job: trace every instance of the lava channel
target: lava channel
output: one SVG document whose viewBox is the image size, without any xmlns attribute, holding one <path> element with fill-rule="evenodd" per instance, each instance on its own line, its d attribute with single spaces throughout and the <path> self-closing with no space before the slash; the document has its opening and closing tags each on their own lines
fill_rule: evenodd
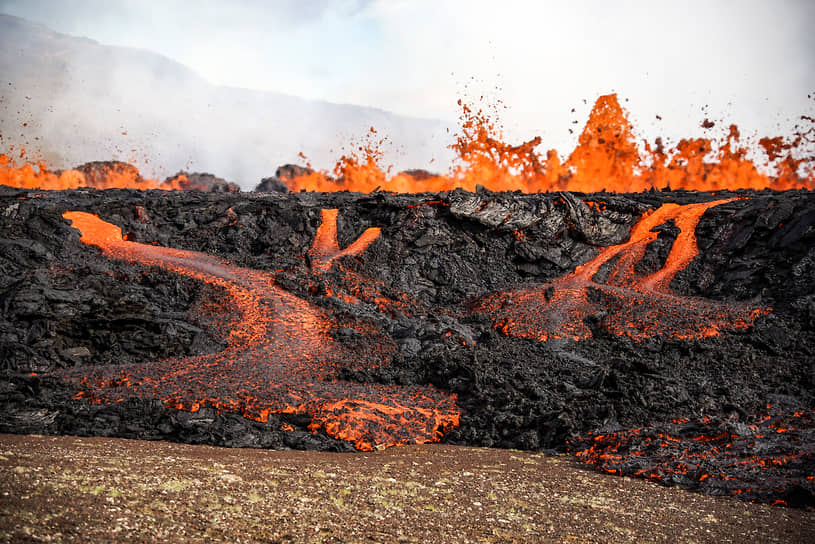
<svg viewBox="0 0 815 544">
<path fill-rule="evenodd" d="M 747 329 L 759 315 L 768 313 L 770 309 L 757 309 L 738 304 L 730 304 L 694 297 L 677 296 L 670 291 L 669 284 L 677 272 L 685 268 L 698 254 L 695 230 L 703 214 L 710 208 L 734 199 L 684 205 L 668 203 L 646 215 L 632 228 L 629 240 L 622 244 L 603 248 L 598 255 L 569 274 L 545 284 L 496 294 L 475 302 L 473 312 L 493 315 L 495 329 L 508 335 L 545 341 L 552 339 L 583 340 L 594 336 L 592 327 L 600 328 L 616 336 L 626 336 L 638 341 L 655 336 L 664 336 L 682 339 L 698 339 L 717 335 L 724 329 Z M 655 228 L 672 219 L 680 231 L 662 269 L 643 278 L 636 273 L 635 266 L 644 256 L 648 244 L 658 238 Z M 606 262 L 611 266 L 606 279 L 600 283 L 595 277 Z"/>
<path fill-rule="evenodd" d="M 239 267 L 207 254 L 125 241 L 119 228 L 90 213 L 69 211 L 62 215 L 81 231 L 81 242 L 100 248 L 106 256 L 148 266 L 157 266 L 222 288 L 230 296 L 209 317 L 230 333 L 227 348 L 218 353 L 192 357 L 173 358 L 145 364 L 127 364 L 102 367 L 78 367 L 61 371 L 57 374 L 81 388 L 76 397 L 96 403 L 115 403 L 132 397 L 161 399 L 166 405 L 181 410 L 196 411 L 205 406 L 265 422 L 271 413 L 306 414 L 311 416 L 310 431 L 322 430 L 334 438 L 351 441 L 360 450 L 413 443 L 426 443 L 440 440 L 443 434 L 460 423 L 455 395 L 443 393 L 430 386 L 403 387 L 342 381 L 336 378 L 339 369 L 350 364 L 382 364 L 388 350 L 374 344 L 368 352 L 363 348 L 353 351 L 333 340 L 329 332 L 334 324 L 327 312 L 277 287 L 271 273 Z M 361 253 L 379 234 L 370 229 L 361 240 L 341 252 L 322 239 L 316 260 L 321 270 L 330 267 L 334 252 L 345 254 Z M 336 228 L 336 210 L 325 210 L 322 219 Z"/>
</svg>

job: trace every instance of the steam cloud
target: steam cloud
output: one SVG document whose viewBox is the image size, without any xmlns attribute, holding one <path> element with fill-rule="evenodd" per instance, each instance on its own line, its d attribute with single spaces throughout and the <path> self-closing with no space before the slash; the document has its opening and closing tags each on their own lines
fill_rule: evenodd
<svg viewBox="0 0 815 544">
<path fill-rule="evenodd" d="M 343 149 L 340 144 L 362 135 L 373 125 L 394 144 L 386 151 L 385 162 L 399 169 L 434 166 L 448 160 L 446 125 L 439 121 L 402 117 L 377 109 L 307 100 L 279 93 L 250 91 L 213 85 L 182 65 L 147 51 L 101 45 L 91 40 L 70 37 L 15 17 L 0 14 L 0 73 L 4 74 L 0 94 L 0 133 L 3 147 L 26 148 L 29 156 L 40 157 L 52 168 L 68 168 L 93 160 L 116 159 L 131 162 L 147 177 L 164 177 L 181 170 L 213 172 L 249 190 L 283 163 L 304 162 L 298 155 L 302 151 L 316 168 L 330 168 Z"/>
</svg>

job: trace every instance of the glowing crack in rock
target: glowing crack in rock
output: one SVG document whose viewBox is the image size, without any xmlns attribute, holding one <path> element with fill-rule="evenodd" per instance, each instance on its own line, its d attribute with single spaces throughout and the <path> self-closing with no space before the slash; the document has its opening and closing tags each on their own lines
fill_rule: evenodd
<svg viewBox="0 0 815 544">
<path fill-rule="evenodd" d="M 60 376 L 82 389 L 76 397 L 99 403 L 113 403 L 132 397 L 161 399 L 168 406 L 193 412 L 207 405 L 221 412 L 233 412 L 258 421 L 267 421 L 270 413 L 307 414 L 311 416 L 310 431 L 322 430 L 334 438 L 351 441 L 362 451 L 377 447 L 438 441 L 444 433 L 460 423 L 456 397 L 430 387 L 406 387 L 338 381 L 337 374 L 342 366 L 384 364 L 391 353 L 386 345 L 351 350 L 331 338 L 332 318 L 327 312 L 277 287 L 271 273 L 238 267 L 208 254 L 124 241 L 119 228 L 89 213 L 69 211 L 62 215 L 81 231 L 81 242 L 100 248 L 106 256 L 148 266 L 155 266 L 200 280 L 225 290 L 229 298 L 208 317 L 229 332 L 228 346 L 222 352 L 200 356 L 175 358 L 149 363 L 94 367 L 78 367 L 58 372 Z M 311 262 L 325 270 L 338 255 L 361 253 L 380 232 L 370 228 L 358 242 L 340 253 L 329 230 L 336 231 L 336 210 L 323 210 L 325 228 L 316 240 Z"/>
<path fill-rule="evenodd" d="M 603 248 L 598 255 L 569 274 L 545 284 L 494 295 L 476 302 L 473 307 L 474 312 L 493 315 L 496 329 L 508 335 L 546 341 L 550 339 L 583 340 L 594 336 L 588 320 L 594 317 L 598 326 L 612 334 L 640 340 L 651 337 L 664 336 L 682 339 L 698 339 L 717 335 L 724 329 L 747 329 L 760 314 L 770 311 L 692 297 L 677 296 L 670 291 L 669 284 L 677 272 L 685 268 L 698 253 L 695 229 L 705 211 L 733 199 L 685 205 L 668 203 L 646 215 L 632 228 L 629 240 L 622 244 Z M 642 278 L 635 272 L 635 265 L 643 258 L 648 244 L 656 239 L 658 234 L 654 229 L 672 219 L 680 231 L 661 270 Z M 603 283 L 595 279 L 602 266 L 608 263 L 612 267 Z"/>
<path fill-rule="evenodd" d="M 804 497 L 813 487 L 812 467 L 815 460 L 815 447 L 813 427 L 815 412 L 810 410 L 749 416 L 737 426 L 726 420 L 712 420 L 706 417 L 699 420 L 676 419 L 650 426 L 605 433 L 591 433 L 575 440 L 578 446 L 576 456 L 581 461 L 595 466 L 602 472 L 638 477 L 671 485 L 677 484 L 706 491 L 714 495 L 739 495 L 749 500 L 757 500 L 780 495 L 795 501 L 796 494 Z M 775 438 L 773 447 L 762 446 L 761 439 L 771 434 Z M 773 504 L 788 504 L 787 500 L 777 498 Z"/>
</svg>

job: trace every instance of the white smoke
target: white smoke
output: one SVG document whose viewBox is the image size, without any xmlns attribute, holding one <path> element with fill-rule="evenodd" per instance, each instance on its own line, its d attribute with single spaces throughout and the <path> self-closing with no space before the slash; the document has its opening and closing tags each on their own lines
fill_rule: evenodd
<svg viewBox="0 0 815 544">
<path fill-rule="evenodd" d="M 315 168 L 330 169 L 343 151 L 344 144 L 367 133 L 372 125 L 394 145 L 384 145 L 385 163 L 394 165 L 396 169 L 433 168 L 446 159 L 447 125 L 439 121 L 404 117 L 371 108 L 307 100 L 278 93 L 253 91 L 213 85 L 182 65 L 148 51 L 102 45 L 87 39 L 72 38 L 12 16 L 0 16 L 0 112 L 0 130 L 4 145 L 25 146 L 30 156 L 42 156 L 51 168 L 69 168 L 88 161 L 113 159 L 131 162 L 147 177 L 163 178 L 181 170 L 210 172 L 250 189 L 284 163 L 302 163 L 299 153 L 303 152 Z"/>
</svg>

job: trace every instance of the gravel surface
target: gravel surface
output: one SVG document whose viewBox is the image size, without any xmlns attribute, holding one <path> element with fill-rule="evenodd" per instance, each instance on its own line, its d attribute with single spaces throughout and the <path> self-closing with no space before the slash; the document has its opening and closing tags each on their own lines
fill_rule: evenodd
<svg viewBox="0 0 815 544">
<path fill-rule="evenodd" d="M 805 542 L 815 531 L 815 513 L 706 496 L 643 481 L 603 475 L 582 468 L 570 458 L 507 450 L 436 445 L 393 448 L 381 452 L 348 454 L 223 448 L 121 439 L 0 435 L 0 542 L 10 542 L 599 542 Z"/>
</svg>

